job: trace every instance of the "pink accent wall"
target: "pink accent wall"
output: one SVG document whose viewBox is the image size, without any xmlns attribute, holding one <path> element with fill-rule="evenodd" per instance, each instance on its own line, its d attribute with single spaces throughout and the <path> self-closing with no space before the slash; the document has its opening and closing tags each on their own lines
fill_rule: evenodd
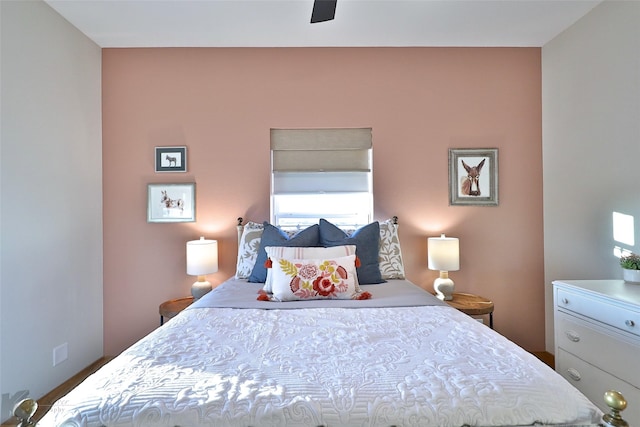
<svg viewBox="0 0 640 427">
<path fill-rule="evenodd" d="M 539 48 L 172 48 L 163 49 L 103 49 L 104 272 L 104 354 L 115 355 L 159 325 L 158 305 L 164 300 L 187 295 L 194 278 L 185 274 L 185 242 L 203 236 L 219 240 L 219 272 L 207 277 L 217 284 L 234 274 L 236 247 L 235 219 L 239 216 L 255 221 L 269 220 L 269 128 L 373 127 L 375 216 L 380 221 L 397 214 L 407 277 L 428 290 L 438 273 L 426 268 L 427 237 L 443 233 L 460 238 L 461 270 L 450 274 L 458 291 L 472 292 L 494 299 L 496 330 L 527 349 L 544 350 L 544 301 L 541 110 L 541 52 Z M 448 148 L 499 148 L 499 207 L 465 207 L 448 205 Z M 146 223 L 147 183 L 196 182 L 197 222 L 174 224 Z M 188 146 L 188 173 L 154 173 L 154 146 L 183 145 Z"/>
</svg>

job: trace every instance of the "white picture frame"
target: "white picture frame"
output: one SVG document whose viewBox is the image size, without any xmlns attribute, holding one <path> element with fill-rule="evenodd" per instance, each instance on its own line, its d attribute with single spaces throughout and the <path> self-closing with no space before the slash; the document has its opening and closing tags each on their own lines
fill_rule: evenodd
<svg viewBox="0 0 640 427">
<path fill-rule="evenodd" d="M 154 183 L 148 185 L 147 223 L 191 222 L 195 222 L 195 183 Z"/>
</svg>

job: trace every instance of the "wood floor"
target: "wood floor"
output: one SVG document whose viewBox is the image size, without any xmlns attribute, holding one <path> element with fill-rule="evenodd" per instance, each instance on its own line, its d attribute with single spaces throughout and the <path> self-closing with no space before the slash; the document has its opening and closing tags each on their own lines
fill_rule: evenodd
<svg viewBox="0 0 640 427">
<path fill-rule="evenodd" d="M 554 355 L 551 354 L 547 352 L 531 352 L 542 361 L 553 369 L 555 369 L 555 364 Z"/>
<path fill-rule="evenodd" d="M 86 378 L 112 359 L 112 357 L 103 357 L 92 364 L 38 400 L 38 410 L 34 417 L 34 421 L 41 419 L 44 415 L 55 402 L 66 394 Z M 554 369 L 554 356 L 546 352 L 531 352 L 542 361 Z M 13 418 L 0 425 L 0 427 L 11 427 L 17 425 L 17 420 Z"/>
</svg>

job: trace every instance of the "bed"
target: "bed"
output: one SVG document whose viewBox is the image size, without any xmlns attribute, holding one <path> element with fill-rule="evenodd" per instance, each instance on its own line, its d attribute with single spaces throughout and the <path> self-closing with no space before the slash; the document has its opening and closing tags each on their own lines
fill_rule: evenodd
<svg viewBox="0 0 640 427">
<path fill-rule="evenodd" d="M 346 232 L 327 253 L 321 247 L 287 246 L 304 232 L 285 234 L 278 230 L 277 246 L 267 245 L 269 224 L 251 224 L 239 229 L 239 254 L 236 274 L 160 327 L 130 347 L 57 402 L 39 422 L 38 426 L 399 426 L 517 426 L 524 425 L 587 426 L 603 425 L 603 414 L 594 404 L 545 364 L 488 327 L 454 309 L 404 278 L 396 221 L 386 221 L 374 227 L 380 239 L 375 252 L 382 282 L 369 284 L 366 271 L 369 254 L 359 249 L 365 244 L 364 231 Z M 310 262 L 324 279 L 330 276 L 334 285 L 321 286 L 302 279 Z M 266 255 L 263 281 L 251 281 L 251 273 Z M 616 399 L 613 415 L 604 416 L 618 426 L 620 404 Z M 286 273 L 286 286 L 282 286 L 283 269 Z M 247 238 L 256 233 L 262 241 Z"/>
</svg>

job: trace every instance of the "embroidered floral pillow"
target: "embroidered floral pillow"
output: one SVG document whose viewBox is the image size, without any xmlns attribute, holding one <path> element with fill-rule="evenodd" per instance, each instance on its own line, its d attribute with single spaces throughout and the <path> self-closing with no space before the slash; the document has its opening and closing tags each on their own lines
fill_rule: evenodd
<svg viewBox="0 0 640 427">
<path fill-rule="evenodd" d="M 328 259 L 297 259 L 271 258 L 273 299 L 282 301 L 321 299 L 351 299 L 356 298 L 355 276 L 356 276 L 355 255 Z"/>
<path fill-rule="evenodd" d="M 325 259 L 341 257 L 356 254 L 356 245 L 345 245 L 326 248 L 324 247 L 289 247 L 275 246 L 265 247 L 268 259 L 278 258 L 293 259 L 318 259 L 325 258 Z M 267 278 L 263 290 L 268 293 L 272 293 L 272 270 L 270 267 L 267 271 Z M 357 276 L 355 276 L 355 283 L 356 291 L 360 291 Z"/>
</svg>

